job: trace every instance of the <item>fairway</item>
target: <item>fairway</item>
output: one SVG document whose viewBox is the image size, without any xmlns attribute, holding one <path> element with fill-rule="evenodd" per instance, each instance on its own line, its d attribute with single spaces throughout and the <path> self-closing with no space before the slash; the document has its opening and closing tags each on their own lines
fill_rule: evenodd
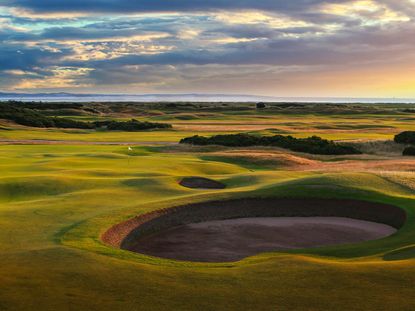
<svg viewBox="0 0 415 311">
<path fill-rule="evenodd" d="M 165 113 L 164 119 L 172 119 L 173 128 L 134 132 L 27 127 L 1 120 L 0 139 L 0 310 L 169 310 L 415 310 L 415 302 L 415 159 L 402 156 L 402 147 L 392 141 L 395 134 L 412 128 L 413 116 L 398 106 L 387 111 L 352 115 L 348 112 L 298 114 L 291 111 L 287 114 L 249 110 L 245 113 L 216 110 L 205 116 L 196 112 L 197 121 L 176 120 L 190 113 L 176 108 L 174 113 Z M 352 200 L 363 202 L 352 206 L 353 214 L 338 217 L 350 217 L 359 222 L 349 225 L 352 239 L 345 238 L 341 243 L 308 243 L 276 249 L 263 248 L 229 260 L 188 261 L 130 251 L 119 247 L 123 240 L 144 216 L 165 214 L 184 205 L 191 211 L 207 202 L 220 202 L 210 221 L 217 221 L 221 204 L 253 199 L 316 202 L 315 207 L 324 208 L 324 202 L 336 202 L 332 206 L 344 212 L 343 203 Z M 239 132 L 263 135 L 288 132 L 299 138 L 314 135 L 349 143 L 365 151 L 361 154 L 345 155 L 321 155 L 296 152 L 273 146 L 229 147 L 223 146 L 190 146 L 178 144 L 180 139 L 197 134 L 205 136 Z M 338 216 L 334 215 L 291 215 L 297 204 L 288 205 L 284 213 L 264 216 L 314 216 Z M 239 236 L 257 230 L 258 222 L 236 230 Z M 356 228 L 368 230 L 369 219 L 381 226 L 367 236 Z M 321 236 L 344 236 L 345 232 L 331 227 L 331 231 L 320 231 Z M 238 222 L 245 218 L 262 216 L 244 214 L 222 218 Z M 112 235 L 105 237 L 107 231 L 121 224 L 129 224 Z M 296 238 L 318 231 L 315 227 L 306 227 L 303 234 L 297 232 Z M 160 121 L 161 114 L 153 117 L 137 116 L 141 120 Z M 274 228 L 272 233 L 263 233 L 267 236 L 285 234 Z M 371 206 L 370 214 L 377 219 L 368 218 L 364 206 Z M 215 223 L 219 231 L 231 225 Z M 392 215 L 384 212 L 385 205 L 393 209 Z M 230 240 L 231 246 L 241 242 Z M 249 124 L 250 128 L 240 128 L 244 124 Z"/>
<path fill-rule="evenodd" d="M 202 0 L 0 0 L 0 311 L 415 311 L 415 0 Z"/>
</svg>

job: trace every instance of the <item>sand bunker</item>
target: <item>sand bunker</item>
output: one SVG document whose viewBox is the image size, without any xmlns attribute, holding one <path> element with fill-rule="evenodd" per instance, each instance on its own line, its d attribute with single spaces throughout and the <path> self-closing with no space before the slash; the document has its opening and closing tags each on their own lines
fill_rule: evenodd
<svg viewBox="0 0 415 311">
<path fill-rule="evenodd" d="M 234 261 L 263 252 L 353 243 L 382 238 L 392 234 L 405 223 L 406 215 L 403 210 L 395 206 L 364 201 L 331 199 L 252 198 L 198 203 L 164 209 L 141 215 L 114 226 L 101 235 L 104 242 L 114 247 L 159 257 L 182 260 L 208 262 L 219 262 Z"/>
<path fill-rule="evenodd" d="M 263 252 L 333 245 L 359 242 L 377 239 L 388 236 L 396 232 L 396 229 L 388 225 L 347 218 L 325 217 L 258 217 L 256 218 L 244 218 L 203 222 L 176 227 L 139 239 L 135 245 L 130 245 L 129 250 L 141 253 L 164 258 L 203 262 L 219 262 L 234 261 Z"/>
<path fill-rule="evenodd" d="M 210 179 L 202 177 L 187 177 L 182 179 L 179 183 L 180 185 L 188 188 L 199 189 L 223 189 L 226 187 L 223 183 Z"/>
</svg>

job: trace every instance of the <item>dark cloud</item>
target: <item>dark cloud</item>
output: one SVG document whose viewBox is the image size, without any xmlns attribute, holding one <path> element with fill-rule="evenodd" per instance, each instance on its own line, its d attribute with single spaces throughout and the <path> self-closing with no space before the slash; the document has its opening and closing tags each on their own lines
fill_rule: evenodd
<svg viewBox="0 0 415 311">
<path fill-rule="evenodd" d="M 38 48 L 29 48 L 22 46 L 9 44 L 9 45 L 0 44 L 0 70 L 26 70 L 30 71 L 37 70 L 36 67 L 42 67 L 57 63 L 61 57 L 68 54 L 62 51 L 58 52 L 54 52 Z"/>
<path fill-rule="evenodd" d="M 30 9 L 39 12 L 141 12 L 174 12 L 179 11 L 183 12 L 196 11 L 223 10 L 231 10 L 252 9 L 270 11 L 299 11 L 324 3 L 337 3 L 348 2 L 343 0 L 334 0 L 329 1 L 321 0 L 294 0 L 290 1 L 284 0 L 186 0 L 141 0 L 139 1 L 125 0 L 27 0 L 6 0 L 5 5 Z"/>
<path fill-rule="evenodd" d="M 153 30 L 127 29 L 104 29 L 89 27 L 82 28 L 72 27 L 52 27 L 54 28 L 49 28 L 42 32 L 37 38 L 40 39 L 48 39 L 71 40 L 93 40 L 107 38 L 114 38 L 121 37 L 126 38 L 138 35 L 144 35 L 154 33 Z"/>
<path fill-rule="evenodd" d="M 269 27 L 265 25 L 255 25 L 238 24 L 234 25 L 223 25 L 220 27 L 205 31 L 203 34 L 209 37 L 213 37 L 222 35 L 227 35 L 231 37 L 238 38 L 274 38 L 279 36 L 283 34 L 288 35 L 286 34 L 298 35 L 311 34 L 319 32 L 324 32 L 324 28 L 320 26 L 315 25 L 311 26 L 306 26 L 290 27 L 279 29 L 280 28 L 274 29 Z"/>
</svg>

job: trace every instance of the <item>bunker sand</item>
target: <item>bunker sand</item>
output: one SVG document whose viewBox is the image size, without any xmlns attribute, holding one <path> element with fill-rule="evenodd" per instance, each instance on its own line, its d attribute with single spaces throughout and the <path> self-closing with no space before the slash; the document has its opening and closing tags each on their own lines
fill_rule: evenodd
<svg viewBox="0 0 415 311">
<path fill-rule="evenodd" d="M 202 177 L 184 177 L 179 183 L 181 186 L 189 188 L 198 189 L 223 189 L 227 186 L 222 183 L 215 180 L 210 179 Z"/>
<path fill-rule="evenodd" d="M 140 239 L 128 249 L 136 252 L 159 257 L 172 259 L 203 262 L 223 262 L 236 261 L 262 252 L 281 251 L 292 249 L 316 247 L 360 242 L 382 238 L 395 233 L 396 229 L 388 225 L 354 219 L 338 217 L 257 217 L 255 218 L 245 218 L 209 221 L 200 223 L 195 223 L 172 228 Z"/>
<path fill-rule="evenodd" d="M 206 262 L 224 262 L 235 261 L 264 252 L 355 243 L 382 238 L 390 235 L 403 226 L 407 218 L 405 211 L 393 205 L 355 200 L 304 198 L 247 198 L 221 201 L 210 201 L 190 204 L 157 210 L 149 213 L 139 215 L 109 228 L 101 237 L 106 244 L 126 250 L 171 259 Z"/>
</svg>

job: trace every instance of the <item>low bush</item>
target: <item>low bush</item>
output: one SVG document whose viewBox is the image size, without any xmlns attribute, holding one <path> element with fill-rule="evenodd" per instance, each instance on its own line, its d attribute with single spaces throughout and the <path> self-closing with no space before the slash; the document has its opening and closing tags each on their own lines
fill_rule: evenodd
<svg viewBox="0 0 415 311">
<path fill-rule="evenodd" d="M 136 131 L 159 128 L 172 128 L 170 124 L 163 123 L 141 122 L 133 119 L 129 121 L 101 121 L 89 122 L 79 121 L 67 118 L 55 117 L 47 116 L 35 110 L 27 108 L 24 106 L 20 107 L 20 102 L 10 102 L 6 103 L 0 103 L 0 119 L 5 119 L 10 120 L 22 125 L 35 127 L 46 128 L 54 127 L 61 128 L 93 129 L 97 128 L 104 127 L 108 130 L 131 131 Z"/>
<path fill-rule="evenodd" d="M 169 124 L 165 123 L 157 123 L 149 122 L 145 121 L 143 122 L 133 119 L 129 121 L 120 121 L 122 122 L 115 121 L 111 121 L 106 125 L 108 130 L 132 131 L 138 131 L 150 129 L 164 129 L 173 127 Z"/>
<path fill-rule="evenodd" d="M 293 151 L 302 152 L 313 154 L 338 155 L 353 154 L 361 154 L 361 152 L 354 147 L 339 144 L 332 141 L 326 140 L 316 136 L 305 138 L 295 138 L 291 136 L 276 135 L 274 136 L 257 136 L 246 134 L 231 134 L 229 135 L 218 135 L 210 137 L 197 136 L 188 137 L 181 140 L 180 143 L 184 144 L 201 145 L 219 145 L 231 147 L 267 146 L 273 146 L 285 148 Z"/>
<path fill-rule="evenodd" d="M 18 106 L 22 108 L 34 109 L 39 110 L 46 110 L 65 109 L 79 109 L 83 108 L 84 105 L 81 103 L 60 103 L 38 102 L 27 102 L 11 100 L 6 103 L 13 105 Z"/>
<path fill-rule="evenodd" d="M 406 156 L 415 156 L 415 146 L 411 146 L 406 148 L 405 148 L 403 152 L 403 155 Z"/>
<path fill-rule="evenodd" d="M 94 125 L 92 123 L 73 120 L 72 119 L 52 117 L 46 116 L 34 110 L 27 108 L 15 106 L 9 103 L 0 103 L 0 118 L 10 120 L 22 125 L 36 127 L 47 128 L 51 127 L 66 128 L 76 128 L 87 129 L 94 128 Z"/>
<path fill-rule="evenodd" d="M 405 131 L 401 133 L 396 135 L 394 139 L 394 140 L 396 143 L 405 144 L 415 144 L 415 131 Z"/>
</svg>

